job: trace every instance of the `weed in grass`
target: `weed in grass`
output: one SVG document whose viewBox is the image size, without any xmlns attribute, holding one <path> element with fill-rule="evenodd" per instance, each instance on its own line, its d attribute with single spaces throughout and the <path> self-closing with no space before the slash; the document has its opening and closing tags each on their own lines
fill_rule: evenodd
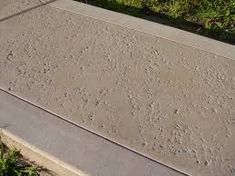
<svg viewBox="0 0 235 176">
<path fill-rule="evenodd" d="M 0 140 L 0 176 L 37 176 L 39 175 L 37 169 L 37 167 L 29 165 L 28 163 L 23 160 L 19 150 L 14 149 L 12 150 L 8 149 Z"/>
</svg>

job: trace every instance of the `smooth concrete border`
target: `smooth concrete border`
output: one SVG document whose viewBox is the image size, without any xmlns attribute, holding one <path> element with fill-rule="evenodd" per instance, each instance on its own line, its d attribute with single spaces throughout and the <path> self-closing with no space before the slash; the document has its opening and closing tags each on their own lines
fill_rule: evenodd
<svg viewBox="0 0 235 176">
<path fill-rule="evenodd" d="M 235 60 L 235 46 L 230 44 L 225 43 L 205 37 L 175 28 L 138 18 L 115 12 L 104 9 L 90 5 L 78 2 L 71 0 L 58 0 L 47 5 L 71 12 L 107 22 L 113 24 L 117 25 L 145 33 L 169 40 L 181 44 L 193 47 L 201 50 L 219 55 L 230 59 Z"/>
<path fill-rule="evenodd" d="M 19 150 L 24 157 L 34 162 L 40 166 L 42 166 L 46 168 L 52 176 L 88 176 L 88 175 L 77 169 L 73 168 L 62 161 L 41 150 L 27 142 L 18 137 L 9 131 L 5 129 L 1 129 L 0 137 L 2 142 L 7 146 L 10 148 L 14 149 L 15 148 Z"/>
<path fill-rule="evenodd" d="M 131 175 L 140 176 L 163 176 L 183 176 L 184 174 L 138 154 L 111 142 L 86 130 L 72 124 L 50 113 L 32 105 L 10 94 L 0 90 L 0 128 L 3 134 L 8 140 L 4 141 L 15 141 L 15 144 L 22 150 L 24 155 L 41 164 L 51 170 L 59 172 L 60 175 L 68 176 L 91 176 L 95 175 L 110 176 L 127 176 Z M 6 142 L 11 144 L 13 142 Z"/>
</svg>

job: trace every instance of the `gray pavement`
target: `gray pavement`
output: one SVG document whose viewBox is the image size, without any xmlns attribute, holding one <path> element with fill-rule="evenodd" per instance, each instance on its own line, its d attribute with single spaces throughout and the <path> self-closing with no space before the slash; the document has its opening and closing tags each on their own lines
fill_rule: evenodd
<svg viewBox="0 0 235 176">
<path fill-rule="evenodd" d="M 0 87 L 5 90 L 25 99 L 32 103 L 58 115 L 104 137 L 176 169 L 194 175 L 230 175 L 234 173 L 235 167 L 235 128 L 234 124 L 235 100 L 235 60 L 231 59 L 177 43 L 158 37 L 81 15 L 44 5 L 29 11 L 0 22 Z M 1 10 L 8 7 L 1 3 Z"/>
<path fill-rule="evenodd" d="M 1 128 L 9 133 L 14 134 L 18 137 L 36 147 L 40 150 L 64 162 L 77 169 L 75 173 L 79 173 L 81 174 L 76 176 L 156 176 L 183 176 L 185 175 L 153 161 L 128 150 L 87 131 L 63 120 L 57 117 L 27 103 L 0 90 L 0 120 Z M 72 175 L 67 173 L 60 176 L 70 176 Z M 50 169 L 50 165 L 46 168 Z M 37 160 L 37 157 L 32 159 Z"/>
<path fill-rule="evenodd" d="M 3 20 L 3 19 L 22 12 L 26 10 L 40 6 L 42 3 L 38 0 L 6 0 L 1 0 L 0 3 L 0 21 Z"/>
</svg>

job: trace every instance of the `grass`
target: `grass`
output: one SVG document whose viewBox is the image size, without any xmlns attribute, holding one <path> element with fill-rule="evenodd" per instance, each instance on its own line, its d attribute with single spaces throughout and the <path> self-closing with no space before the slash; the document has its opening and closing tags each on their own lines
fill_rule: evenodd
<svg viewBox="0 0 235 176">
<path fill-rule="evenodd" d="M 0 140 L 0 176 L 39 176 L 38 169 L 36 166 L 31 165 L 23 159 L 23 158 L 20 153 L 20 151 L 15 149 L 12 150 L 8 149 Z"/>
<path fill-rule="evenodd" d="M 172 26 L 203 35 L 223 41 L 230 43 L 235 44 L 235 0 L 87 0 L 87 2 L 93 5 L 120 12 L 154 21 L 158 22 Z"/>
</svg>

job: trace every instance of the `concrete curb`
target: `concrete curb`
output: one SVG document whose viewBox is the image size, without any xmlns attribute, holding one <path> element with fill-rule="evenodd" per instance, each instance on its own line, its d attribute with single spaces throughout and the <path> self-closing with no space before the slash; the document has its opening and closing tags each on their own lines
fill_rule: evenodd
<svg viewBox="0 0 235 176">
<path fill-rule="evenodd" d="M 154 176 L 183 176 L 184 174 L 131 151 L 115 144 L 103 138 L 72 124 L 69 123 L 60 118 L 41 109 L 25 102 L 3 91 L 0 91 L 0 127 L 4 141 L 9 145 L 13 145 L 21 150 L 23 155 L 41 165 L 55 172 L 56 174 L 66 176 L 91 176 L 95 175 L 110 176 L 125 176 L 129 175 L 142 176 Z"/>
<path fill-rule="evenodd" d="M 93 18 L 99 20 L 131 29 L 144 33 L 156 36 L 162 38 L 184 45 L 190 46 L 201 50 L 219 55 L 230 59 L 235 60 L 235 46 L 230 44 L 225 43 L 205 37 L 188 32 L 178 29 L 160 24 L 138 18 L 119 13 L 111 11 L 97 7 L 74 1 L 70 0 L 58 0 L 47 5 L 64 10 L 74 13 L 79 14 Z"/>
<path fill-rule="evenodd" d="M 3 143 L 9 147 L 10 148 L 17 148 L 25 158 L 27 158 L 31 161 L 37 162 L 36 163 L 40 166 L 42 166 L 48 169 L 51 175 L 60 176 L 87 176 L 87 174 L 83 173 L 83 172 L 71 167 L 72 166 L 68 165 L 62 161 L 41 150 L 27 142 L 18 137 L 9 131 L 5 129 L 1 129 L 0 137 Z"/>
</svg>

